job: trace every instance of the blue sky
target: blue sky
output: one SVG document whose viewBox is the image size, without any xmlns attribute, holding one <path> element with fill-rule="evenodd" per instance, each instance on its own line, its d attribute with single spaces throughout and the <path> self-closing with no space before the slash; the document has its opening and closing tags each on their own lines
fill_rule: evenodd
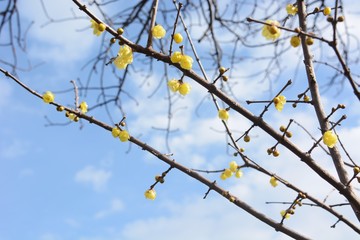
<svg viewBox="0 0 360 240">
<path fill-rule="evenodd" d="M 289 239 L 234 206 L 217 194 L 211 193 L 206 200 L 202 200 L 207 188 L 176 170 L 170 172 L 164 184 L 156 186 L 157 197 L 155 201 L 146 200 L 142 194 L 154 181 L 154 176 L 166 170 L 168 166 L 137 147 L 114 139 L 109 132 L 87 123 L 72 123 L 66 126 L 44 127 L 47 123 L 44 115 L 56 123 L 66 123 L 64 115 L 26 92 L 9 79 L 1 76 L 0 84 L 0 240 L 65 240 L 69 239 L 98 240 L 182 239 L 186 238 L 203 240 L 222 239 Z M 20 79 L 34 89 L 42 93 L 48 90 L 56 91 L 71 88 L 70 80 L 79 78 L 86 79 L 87 70 L 80 69 L 88 59 L 96 54 L 101 38 L 93 35 L 86 18 L 75 21 L 50 24 L 42 28 L 46 21 L 38 1 L 22 1 L 19 9 L 29 9 L 31 4 L 32 11 L 23 11 L 23 22 L 34 20 L 34 26 L 29 33 L 27 51 L 28 57 L 34 65 L 42 63 L 30 71 L 18 72 Z M 207 94 L 204 90 L 191 81 L 192 91 L 188 97 L 176 99 L 173 128 L 180 130 L 170 135 L 170 147 L 176 161 L 193 168 L 210 169 L 223 169 L 234 159 L 227 151 L 225 137 L 214 106 L 208 101 L 198 105 Z M 132 92 L 138 103 L 123 97 L 124 108 L 127 114 L 127 123 L 130 133 L 165 153 L 164 133 L 153 129 L 165 125 L 167 118 L 166 85 L 162 84 L 159 91 L 152 97 L 148 98 L 156 87 L 161 74 L 156 73 L 163 70 L 160 64 L 156 64 L 155 74 L 143 85 L 144 75 L 132 73 L 125 87 Z M 248 154 L 273 171 L 322 199 L 332 190 L 283 148 L 280 159 L 268 157 L 265 150 L 275 143 L 260 130 L 254 128 L 252 142 L 244 146 Z M 295 195 L 282 186 L 273 189 L 268 182 L 268 178 L 253 171 L 245 169 L 243 178 L 226 180 L 220 184 L 275 219 L 280 220 L 279 212 L 286 207 L 280 205 L 265 205 L 264 201 L 291 201 Z M 316 239 L 356 239 L 356 235 L 340 222 L 334 230 L 329 228 L 337 220 L 319 209 L 302 207 L 287 223 L 291 227 L 305 231 L 306 235 Z M 354 159 L 359 159 L 358 144 L 360 131 L 359 104 L 351 94 L 351 90 L 346 83 L 338 96 L 332 91 L 324 93 L 324 103 L 327 110 L 341 102 L 347 105 L 346 113 L 349 118 L 338 131 Z M 268 85 L 256 79 L 249 80 L 239 77 L 265 65 L 248 62 L 233 70 L 233 79 L 239 82 L 233 89 L 241 101 L 248 99 L 265 99 L 269 98 Z M 294 118 L 319 137 L 316 122 L 312 120 L 313 110 L 304 106 L 301 111 L 294 111 L 289 104 L 280 114 L 273 109 L 265 118 L 275 127 L 286 124 L 289 118 Z M 71 16 L 71 8 L 79 16 L 84 16 L 70 1 L 46 3 L 52 17 Z M 286 71 L 274 82 L 273 89 L 280 89 L 299 59 L 299 51 L 291 48 L 286 56 Z M 229 126 L 238 133 L 247 129 L 251 125 L 248 121 L 230 111 Z M 351 11 L 346 17 L 349 29 L 359 37 L 360 28 L 354 24 L 358 19 L 355 8 L 355 1 L 348 1 Z M 294 127 L 294 142 L 307 150 L 312 144 L 306 134 Z M 290 97 L 303 91 L 302 77 L 298 77 L 287 93 Z M 334 172 L 331 164 L 321 151 L 315 151 L 314 155 L 321 165 Z M 73 104 L 73 96 L 71 92 L 65 94 L 56 94 L 56 101 L 68 105 Z M 113 124 L 102 109 L 88 113 L 109 124 Z M 273 52 L 270 47 L 241 53 L 255 55 Z M 320 82 L 326 81 L 329 72 L 322 66 L 317 73 Z M 94 94 L 80 97 L 91 105 L 96 102 Z M 122 115 L 115 107 L 110 107 L 113 118 L 121 120 Z M 210 46 L 202 44 L 197 46 L 200 54 Z M 330 201 L 336 202 L 342 199 L 330 193 Z M 220 181 L 217 175 L 207 175 L 210 179 Z M 179 73 L 172 69 L 169 73 L 178 78 Z M 26 59 L 22 57 L 20 64 L 26 67 Z M 315 44 L 314 49 L 317 55 L 319 45 Z M 248 107 L 256 111 L 260 107 Z M 350 220 L 355 218 L 349 213 Z M 257 41 L 266 41 L 259 37 Z"/>
</svg>

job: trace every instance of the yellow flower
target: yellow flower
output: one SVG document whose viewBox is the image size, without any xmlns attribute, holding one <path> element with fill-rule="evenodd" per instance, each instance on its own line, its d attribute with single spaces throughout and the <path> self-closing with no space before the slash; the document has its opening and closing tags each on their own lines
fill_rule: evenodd
<svg viewBox="0 0 360 240">
<path fill-rule="evenodd" d="M 299 36 L 293 36 L 292 38 L 291 36 L 290 42 L 291 46 L 295 48 L 299 46 L 301 42 L 301 40 Z"/>
<path fill-rule="evenodd" d="M 156 191 L 153 189 L 148 189 L 144 194 L 146 199 L 153 200 L 156 198 Z"/>
<path fill-rule="evenodd" d="M 276 178 L 272 176 L 270 179 L 270 181 L 269 181 L 272 186 L 275 187 L 278 185 L 277 179 Z"/>
<path fill-rule="evenodd" d="M 268 20 L 265 22 L 272 25 L 268 26 L 270 25 L 264 25 L 263 29 L 262 30 L 262 35 L 268 40 L 273 40 L 273 41 L 280 37 L 281 32 L 278 26 L 280 26 L 280 24 L 278 21 L 272 20 Z"/>
<path fill-rule="evenodd" d="M 181 58 L 180 62 L 180 66 L 184 69 L 189 70 L 192 68 L 193 59 L 189 56 L 187 55 L 183 55 Z"/>
<path fill-rule="evenodd" d="M 226 180 L 228 178 L 223 171 L 220 176 L 221 181 L 222 180 Z"/>
<path fill-rule="evenodd" d="M 224 173 L 224 175 L 228 178 L 232 176 L 233 174 L 233 172 L 229 169 L 225 169 L 223 173 Z"/>
<path fill-rule="evenodd" d="M 180 84 L 179 80 L 173 79 L 169 81 L 168 82 L 167 84 L 168 86 L 172 92 L 175 92 L 179 90 Z"/>
<path fill-rule="evenodd" d="M 119 138 L 121 142 L 125 142 L 129 140 L 130 139 L 130 135 L 129 134 L 126 130 L 122 130 L 119 134 Z"/>
<path fill-rule="evenodd" d="M 287 210 L 282 210 L 280 213 L 280 214 L 283 218 L 288 219 L 290 218 L 291 214 L 286 211 Z"/>
<path fill-rule="evenodd" d="M 305 43 L 310 46 L 311 45 L 313 45 L 314 41 L 315 40 L 311 37 L 306 37 Z"/>
<path fill-rule="evenodd" d="M 292 4 L 288 4 L 286 7 L 286 10 L 289 15 L 294 15 L 298 12 L 298 8 L 296 7 Z"/>
<path fill-rule="evenodd" d="M 82 103 L 81 101 L 80 107 L 79 105 L 81 112 L 85 114 L 88 110 L 88 106 L 86 102 L 84 100 Z"/>
<path fill-rule="evenodd" d="M 77 116 L 73 113 L 69 112 L 66 112 L 66 116 L 72 121 L 76 121 L 75 120 Z"/>
<path fill-rule="evenodd" d="M 237 178 L 241 178 L 243 174 L 244 173 L 240 170 L 242 169 L 238 169 L 235 174 L 236 179 Z"/>
<path fill-rule="evenodd" d="M 177 34 L 174 34 L 173 38 L 176 43 L 178 44 L 182 42 L 183 40 L 183 38 L 181 34 L 179 33 L 175 33 Z"/>
<path fill-rule="evenodd" d="M 325 7 L 323 11 L 323 14 L 326 16 L 330 15 L 332 10 L 331 9 L 330 7 Z"/>
<path fill-rule="evenodd" d="M 101 23 L 97 23 L 95 20 L 91 19 L 91 28 L 93 28 L 93 34 L 97 36 L 100 36 L 102 32 L 104 32 L 106 28 L 105 24 Z"/>
<path fill-rule="evenodd" d="M 335 145 L 337 141 L 337 136 L 333 132 L 329 130 L 330 131 L 326 131 L 323 135 L 323 143 L 329 147 L 329 148 L 333 148 Z"/>
<path fill-rule="evenodd" d="M 178 90 L 180 94 L 184 96 L 188 94 L 190 92 L 191 88 L 191 86 L 187 83 L 181 83 Z"/>
<path fill-rule="evenodd" d="M 115 138 L 119 137 L 121 130 L 120 131 L 119 127 L 115 126 L 116 127 L 112 128 L 112 136 Z"/>
<path fill-rule="evenodd" d="M 175 51 L 171 56 L 171 62 L 174 63 L 179 63 L 181 61 L 182 57 L 183 56 L 181 52 L 177 51 Z"/>
<path fill-rule="evenodd" d="M 129 45 L 125 45 L 121 47 L 120 48 L 118 54 L 115 60 L 114 59 L 114 64 L 117 68 L 121 69 L 125 69 L 127 66 L 129 64 L 133 62 L 133 55 L 131 47 L 127 46 Z"/>
<path fill-rule="evenodd" d="M 238 169 L 238 163 L 237 165 L 236 161 L 231 161 L 229 165 L 229 169 L 233 172 L 236 172 Z"/>
<path fill-rule="evenodd" d="M 53 93 L 50 91 L 46 91 L 43 95 L 42 97 L 44 102 L 46 103 L 50 103 L 54 102 L 54 98 L 55 98 Z"/>
<path fill-rule="evenodd" d="M 229 114 L 227 110 L 225 109 L 220 109 L 218 112 L 218 116 L 220 119 L 225 121 L 229 119 Z"/>
<path fill-rule="evenodd" d="M 161 25 L 157 25 L 153 27 L 152 32 L 153 37 L 157 39 L 160 39 L 164 37 L 166 33 L 166 31 Z"/>
<path fill-rule="evenodd" d="M 278 95 L 280 96 L 275 97 L 273 101 L 275 105 L 275 107 L 278 111 L 282 111 L 283 108 L 285 103 L 286 103 L 286 97 L 282 95 Z"/>
</svg>

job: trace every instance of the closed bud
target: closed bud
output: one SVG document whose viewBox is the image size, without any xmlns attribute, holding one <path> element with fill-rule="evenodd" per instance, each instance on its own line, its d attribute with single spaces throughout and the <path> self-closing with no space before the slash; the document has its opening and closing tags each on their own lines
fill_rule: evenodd
<svg viewBox="0 0 360 240">
<path fill-rule="evenodd" d="M 124 31 L 123 28 L 118 28 L 117 31 L 118 34 L 121 35 L 122 35 Z"/>
<path fill-rule="evenodd" d="M 333 22 L 334 20 L 335 19 L 331 16 L 328 16 L 327 19 L 328 22 Z"/>
</svg>

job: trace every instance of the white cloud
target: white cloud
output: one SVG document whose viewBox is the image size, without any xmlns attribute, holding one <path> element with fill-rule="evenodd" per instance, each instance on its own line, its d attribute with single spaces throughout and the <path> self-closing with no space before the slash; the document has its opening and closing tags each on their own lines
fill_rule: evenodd
<svg viewBox="0 0 360 240">
<path fill-rule="evenodd" d="M 70 20 L 68 21 L 54 22 L 45 26 L 41 26 L 49 21 L 46 17 L 41 6 L 40 1 L 25 1 L 21 3 L 21 9 L 32 9 L 32 11 L 23 11 L 21 16 L 34 22 L 34 25 L 29 32 L 29 36 L 32 41 L 28 46 L 28 52 L 31 57 L 43 61 L 52 61 L 64 63 L 80 59 L 86 56 L 94 42 L 100 39 L 93 36 L 90 30 L 90 21 L 86 19 L 87 17 L 80 11 L 78 11 L 74 4 L 68 1 L 48 1 L 44 2 L 49 16 L 55 20 L 73 17 L 71 9 L 76 9 L 75 11 L 76 15 L 85 18 L 83 19 Z M 78 31 L 85 28 L 89 28 L 89 31 Z"/>
<path fill-rule="evenodd" d="M 96 219 L 101 219 L 106 218 L 106 217 L 117 213 L 123 210 L 124 209 L 124 205 L 122 201 L 120 199 L 116 199 L 116 198 L 112 200 L 109 208 L 102 210 L 96 213 L 94 217 Z"/>
<path fill-rule="evenodd" d="M 75 176 L 75 181 L 79 183 L 89 184 L 93 187 L 95 191 L 101 191 L 105 189 L 107 184 L 109 180 L 112 175 L 111 171 L 107 171 L 102 169 L 98 169 L 93 166 L 86 166 L 85 168 L 77 172 Z"/>
<path fill-rule="evenodd" d="M 12 159 L 20 157 L 25 155 L 30 149 L 30 144 L 24 141 L 17 139 L 15 139 L 7 143 L 3 142 L 1 147 L 0 150 L 0 154 L 1 158 L 6 159 Z"/>
</svg>

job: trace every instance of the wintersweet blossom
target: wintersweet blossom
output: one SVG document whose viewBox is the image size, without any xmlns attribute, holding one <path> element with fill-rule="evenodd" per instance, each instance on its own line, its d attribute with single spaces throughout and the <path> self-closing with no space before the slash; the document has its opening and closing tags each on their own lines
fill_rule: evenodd
<svg viewBox="0 0 360 240">
<path fill-rule="evenodd" d="M 274 20 L 266 20 L 266 24 L 267 23 L 271 25 L 264 25 L 263 29 L 262 30 L 262 35 L 268 40 L 273 40 L 273 41 L 280 37 L 281 31 L 281 30 L 277 27 L 281 25 L 280 24 L 278 21 Z"/>
<path fill-rule="evenodd" d="M 130 47 L 127 45 L 122 45 L 124 46 L 120 47 L 118 54 L 116 58 L 113 63 L 114 63 L 115 66 L 120 69 L 124 69 L 128 66 L 127 65 L 132 63 L 133 61 L 133 53 L 131 47 Z"/>
<path fill-rule="evenodd" d="M 153 37 L 157 39 L 160 39 L 164 37 L 166 33 L 166 31 L 161 25 L 157 25 L 153 27 L 152 32 Z"/>
<path fill-rule="evenodd" d="M 273 101 L 275 105 L 275 107 L 278 111 L 282 111 L 283 108 L 285 103 L 286 103 L 286 97 L 282 95 L 278 95 L 280 96 L 275 97 Z"/>
<path fill-rule="evenodd" d="M 292 4 L 288 4 L 286 7 L 286 10 L 289 15 L 294 15 L 298 12 L 298 8 Z"/>
<path fill-rule="evenodd" d="M 103 23 L 97 23 L 95 20 L 91 19 L 91 28 L 93 28 L 93 34 L 97 36 L 100 36 L 102 32 L 104 32 L 106 28 L 105 24 Z"/>
<path fill-rule="evenodd" d="M 156 191 L 153 189 L 148 189 L 144 194 L 146 199 L 153 200 L 155 200 L 156 196 Z"/>
<path fill-rule="evenodd" d="M 184 96 L 188 94 L 189 94 L 190 90 L 191 90 L 191 86 L 187 83 L 180 83 L 179 89 L 178 90 L 180 94 Z"/>
<path fill-rule="evenodd" d="M 231 161 L 229 164 L 229 168 L 232 172 L 236 172 L 238 169 L 238 163 L 237 165 L 236 161 Z"/>
<path fill-rule="evenodd" d="M 121 130 L 120 131 L 119 127 L 115 126 L 116 127 L 112 128 L 112 136 L 115 138 L 119 137 Z"/>
<path fill-rule="evenodd" d="M 218 117 L 222 120 L 227 121 L 229 118 L 229 114 L 227 110 L 225 109 L 220 109 L 218 112 Z"/>
<path fill-rule="evenodd" d="M 235 174 L 236 179 L 237 178 L 241 178 L 243 174 L 244 173 L 240 170 L 242 169 L 238 169 Z"/>
<path fill-rule="evenodd" d="M 288 219 L 290 218 L 291 214 L 286 211 L 287 210 L 282 210 L 280 213 L 280 214 L 283 218 Z"/>
<path fill-rule="evenodd" d="M 183 38 L 181 34 L 179 33 L 175 33 L 177 34 L 174 34 L 173 38 L 176 43 L 178 44 L 182 42 L 183 40 Z"/>
<path fill-rule="evenodd" d="M 180 66 L 184 69 L 189 70 L 192 68 L 193 60 L 190 56 L 186 55 L 183 55 L 181 58 L 180 62 Z"/>
<path fill-rule="evenodd" d="M 180 84 L 179 80 L 175 79 L 171 79 L 167 84 L 169 88 L 172 92 L 175 92 L 179 90 Z"/>
<path fill-rule="evenodd" d="M 175 51 L 171 56 L 171 62 L 174 63 L 179 63 L 181 61 L 182 57 L 183 56 L 181 52 L 177 51 Z"/>
<path fill-rule="evenodd" d="M 301 42 L 301 40 L 299 36 L 292 36 L 290 40 L 290 42 L 291 46 L 295 48 L 299 46 Z"/>
<path fill-rule="evenodd" d="M 329 147 L 329 148 L 333 148 L 335 145 L 337 141 L 337 136 L 333 132 L 329 130 L 330 131 L 326 131 L 323 135 L 323 143 Z"/>
<path fill-rule="evenodd" d="M 88 110 L 88 106 L 86 102 L 84 101 L 82 102 L 81 102 L 79 107 L 80 107 L 81 112 L 85 114 Z"/>
<path fill-rule="evenodd" d="M 269 181 L 272 186 L 275 187 L 278 185 L 277 179 L 273 176 L 269 179 L 271 180 Z"/>
<path fill-rule="evenodd" d="M 50 91 L 46 91 L 43 95 L 42 97 L 44 102 L 46 103 L 50 103 L 54 102 L 54 98 L 55 98 L 53 93 Z"/>
<path fill-rule="evenodd" d="M 130 139 L 130 135 L 129 134 L 126 130 L 122 130 L 119 134 L 119 138 L 121 142 L 125 142 L 129 140 Z"/>
</svg>

